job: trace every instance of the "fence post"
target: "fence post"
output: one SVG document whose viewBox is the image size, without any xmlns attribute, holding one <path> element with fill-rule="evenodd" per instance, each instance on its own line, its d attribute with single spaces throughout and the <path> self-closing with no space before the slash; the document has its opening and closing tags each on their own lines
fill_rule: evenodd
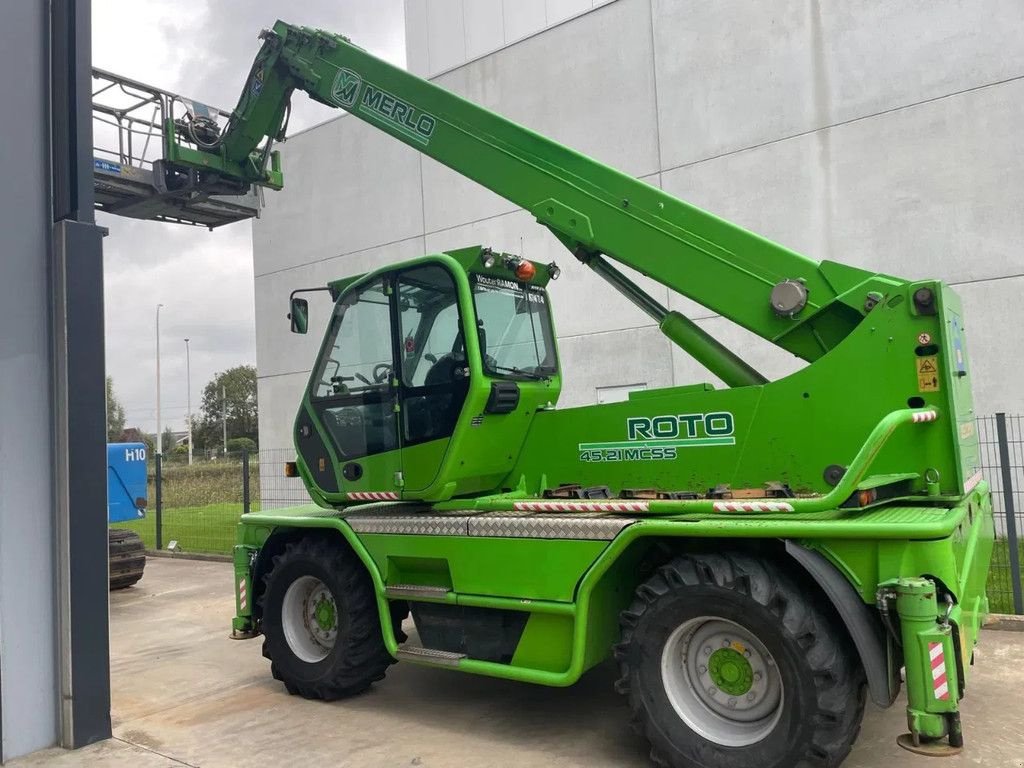
<svg viewBox="0 0 1024 768">
<path fill-rule="evenodd" d="M 1006 426 L 1006 414 L 1000 411 L 996 416 L 997 436 L 1002 479 L 1004 506 L 1009 550 L 1009 559 L 1014 611 L 1018 615 L 1024 614 L 1024 600 L 1022 600 L 1021 575 L 1015 515 L 1015 505 L 1013 493 L 1013 486 Z"/>
<path fill-rule="evenodd" d="M 250 483 L 249 460 L 249 453 L 246 449 L 242 454 L 243 493 L 243 514 L 250 514 Z"/>
<path fill-rule="evenodd" d="M 162 534 L 162 472 L 162 455 L 158 453 L 155 456 L 155 520 L 155 548 L 158 552 L 163 549 Z"/>
</svg>

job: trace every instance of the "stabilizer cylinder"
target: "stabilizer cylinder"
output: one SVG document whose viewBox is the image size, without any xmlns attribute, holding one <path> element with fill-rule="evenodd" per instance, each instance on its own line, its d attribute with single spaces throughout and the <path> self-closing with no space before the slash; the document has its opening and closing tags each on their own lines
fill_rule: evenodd
<svg viewBox="0 0 1024 768">
<path fill-rule="evenodd" d="M 940 608 L 935 582 L 922 578 L 898 579 L 889 586 L 895 594 L 906 673 L 908 733 L 898 739 L 899 745 L 920 754 L 943 756 L 958 753 L 963 743 L 958 707 L 960 686 L 956 656 L 958 649 L 954 641 L 953 625 L 950 619 L 952 604 Z"/>
</svg>

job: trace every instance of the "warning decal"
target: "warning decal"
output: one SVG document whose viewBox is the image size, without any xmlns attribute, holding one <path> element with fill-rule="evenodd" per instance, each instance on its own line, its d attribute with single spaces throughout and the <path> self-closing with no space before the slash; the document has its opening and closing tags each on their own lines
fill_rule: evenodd
<svg viewBox="0 0 1024 768">
<path fill-rule="evenodd" d="M 924 392 L 934 392 L 939 390 L 939 376 L 937 356 L 926 356 L 917 358 L 916 365 L 919 391 Z"/>
</svg>

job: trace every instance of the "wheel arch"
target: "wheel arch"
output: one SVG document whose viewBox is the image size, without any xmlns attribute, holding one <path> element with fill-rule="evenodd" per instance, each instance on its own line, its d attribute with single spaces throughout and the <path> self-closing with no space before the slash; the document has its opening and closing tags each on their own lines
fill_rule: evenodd
<svg viewBox="0 0 1024 768">
<path fill-rule="evenodd" d="M 757 539 L 755 548 L 750 539 L 728 538 L 679 537 L 659 535 L 642 536 L 635 537 L 616 557 L 617 562 L 607 569 L 594 586 L 594 594 L 603 597 L 615 594 L 619 604 L 657 568 L 678 554 L 689 552 L 712 552 L 726 549 L 744 551 L 751 555 L 790 564 L 796 571 L 796 577 L 813 584 L 827 601 L 850 638 L 865 673 L 871 699 L 881 707 L 891 707 L 899 692 L 899 682 L 890 675 L 888 652 L 885 630 L 879 617 L 862 599 L 844 575 L 824 556 L 791 540 Z M 603 643 L 613 630 L 611 626 L 591 627 L 590 635 Z M 595 615 L 590 618 L 601 624 L 601 616 Z M 594 662 L 593 653 L 588 659 L 588 666 Z M 603 623 L 609 623 L 609 614 Z"/>
<path fill-rule="evenodd" d="M 854 645 L 865 673 L 871 698 L 880 707 L 887 708 L 893 704 L 899 692 L 899 684 L 890 673 L 886 633 L 880 619 L 862 599 L 848 580 L 826 557 L 791 540 L 785 540 L 785 553 L 801 567 L 829 600 Z"/>
<path fill-rule="evenodd" d="M 264 578 L 272 569 L 275 558 L 284 552 L 288 544 L 306 538 L 322 538 L 330 541 L 333 546 L 344 547 L 360 561 L 369 574 L 376 594 L 378 612 L 384 639 L 389 651 L 393 656 L 397 648 L 393 634 L 391 616 L 387 601 L 383 596 L 383 582 L 376 564 L 355 537 L 354 533 L 341 520 L 334 520 L 328 525 L 277 526 L 267 537 L 260 548 L 252 567 L 253 616 L 257 621 L 262 618 L 262 597 L 265 589 Z"/>
</svg>

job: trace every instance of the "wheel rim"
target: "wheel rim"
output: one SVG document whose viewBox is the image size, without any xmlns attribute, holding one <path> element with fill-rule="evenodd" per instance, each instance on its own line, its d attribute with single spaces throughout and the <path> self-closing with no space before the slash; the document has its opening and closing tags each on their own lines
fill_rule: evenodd
<svg viewBox="0 0 1024 768">
<path fill-rule="evenodd" d="M 282 603 L 282 626 L 286 642 L 293 653 L 304 662 L 315 663 L 325 659 L 334 647 L 338 626 L 338 613 L 334 598 L 328 587 L 320 580 L 312 576 L 302 576 L 294 581 L 287 589 Z"/>
<path fill-rule="evenodd" d="M 679 717 L 693 730 L 709 740 L 728 748 L 748 746 L 765 738 L 779 722 L 783 707 L 783 685 L 777 665 L 765 646 L 747 629 L 731 621 L 705 616 L 688 620 L 674 630 L 664 645 L 661 668 L 664 688 L 669 700 Z"/>
</svg>

